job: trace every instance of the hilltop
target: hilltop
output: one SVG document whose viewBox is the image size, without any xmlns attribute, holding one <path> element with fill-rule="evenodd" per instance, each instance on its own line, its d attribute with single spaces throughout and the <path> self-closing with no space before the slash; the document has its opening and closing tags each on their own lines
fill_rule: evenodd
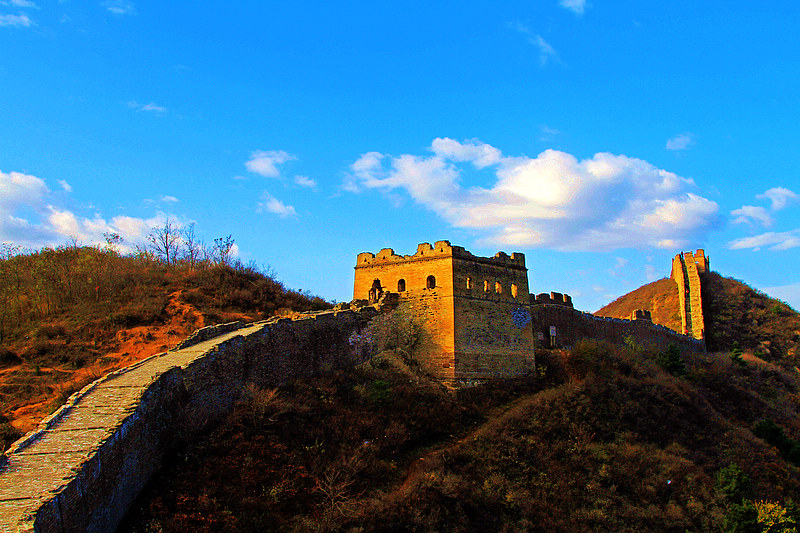
<svg viewBox="0 0 800 533">
<path fill-rule="evenodd" d="M 241 320 L 248 322 L 297 311 L 325 309 L 331 306 L 322 299 L 306 293 L 289 290 L 268 271 L 233 261 L 207 260 L 164 260 L 147 253 L 122 255 L 112 247 L 64 247 L 7 255 L 0 259 L 0 447 L 4 448 L 65 401 L 69 395 L 100 376 L 143 358 L 166 350 L 204 325 Z"/>
<path fill-rule="evenodd" d="M 667 327 L 677 332 L 681 332 L 681 319 L 679 309 L 679 304 L 675 281 L 669 278 L 664 278 L 645 285 L 614 300 L 594 313 L 597 316 L 621 318 L 630 318 L 633 311 L 639 309 L 650 310 L 653 322 Z"/>
<path fill-rule="evenodd" d="M 784 302 L 770 297 L 739 280 L 724 277 L 715 272 L 700 273 L 706 332 L 706 343 L 709 351 L 729 351 L 737 342 L 739 347 L 769 361 L 783 361 L 795 365 L 800 363 L 798 351 L 800 347 L 800 315 Z M 645 285 L 619 298 L 597 311 L 596 315 L 623 318 L 629 318 L 634 309 L 646 309 L 651 311 L 653 321 L 677 331 L 681 329 L 678 299 L 675 282 L 666 278 Z"/>
</svg>

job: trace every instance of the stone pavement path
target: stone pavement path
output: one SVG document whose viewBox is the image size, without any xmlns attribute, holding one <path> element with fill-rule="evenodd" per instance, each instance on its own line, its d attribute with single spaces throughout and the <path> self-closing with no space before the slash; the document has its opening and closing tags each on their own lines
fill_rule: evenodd
<svg viewBox="0 0 800 533">
<path fill-rule="evenodd" d="M 7 464 L 0 463 L 0 532 L 17 531 L 23 519 L 57 494 L 73 478 L 80 472 L 82 466 L 135 410 L 144 391 L 161 374 L 174 367 L 184 367 L 219 344 L 235 336 L 251 334 L 263 328 L 263 323 L 227 333 L 186 348 L 157 355 L 101 378 L 75 396 L 54 416 L 43 421 L 34 433 L 29 433 L 21 445 L 19 440 L 7 453 Z"/>
</svg>

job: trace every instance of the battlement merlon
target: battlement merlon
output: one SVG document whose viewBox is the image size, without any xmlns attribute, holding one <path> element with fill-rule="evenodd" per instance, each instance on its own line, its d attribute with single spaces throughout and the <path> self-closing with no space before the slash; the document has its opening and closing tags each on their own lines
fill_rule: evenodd
<svg viewBox="0 0 800 533">
<path fill-rule="evenodd" d="M 694 253 L 690 251 L 678 253 L 673 259 L 672 266 L 671 278 L 677 281 L 679 280 L 683 269 L 682 259 L 685 264 L 686 259 L 696 265 L 698 273 L 710 272 L 710 258 L 705 255 L 704 249 L 697 249 Z"/>
<path fill-rule="evenodd" d="M 511 268 L 526 270 L 524 253 L 515 252 L 510 255 L 501 251 L 491 258 L 476 256 L 461 246 L 452 246 L 448 240 L 434 242 L 433 246 L 427 242 L 419 244 L 415 255 L 397 255 L 392 248 L 385 248 L 376 254 L 365 252 L 358 254 L 356 268 L 363 268 L 386 264 L 433 260 L 449 257 L 465 259 L 477 262 L 503 266 Z"/>
</svg>

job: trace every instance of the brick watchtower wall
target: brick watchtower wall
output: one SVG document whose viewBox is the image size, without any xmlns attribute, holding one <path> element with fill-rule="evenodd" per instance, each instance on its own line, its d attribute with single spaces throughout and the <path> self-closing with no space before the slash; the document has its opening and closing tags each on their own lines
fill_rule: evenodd
<svg viewBox="0 0 800 533">
<path fill-rule="evenodd" d="M 453 290 L 453 248 L 448 241 L 437 241 L 433 247 L 428 243 L 419 244 L 415 255 L 398 256 L 389 248 L 381 250 L 377 255 L 367 252 L 358 255 L 355 270 L 354 299 L 374 299 L 379 291 L 395 292 L 399 294 L 402 307 L 410 311 L 412 317 L 423 326 L 422 339 L 416 355 L 426 370 L 442 379 L 451 380 L 455 379 L 454 317 Z"/>
<path fill-rule="evenodd" d="M 671 278 L 676 281 L 679 298 L 679 305 L 681 316 L 683 333 L 698 339 L 704 339 L 705 335 L 702 303 L 700 273 L 708 272 L 710 264 L 702 249 L 698 249 L 696 253 L 688 252 L 680 253 L 673 258 Z"/>
<path fill-rule="evenodd" d="M 354 299 L 375 298 L 380 291 L 398 292 L 401 306 L 423 325 L 422 341 L 417 353 L 417 359 L 427 371 L 444 380 L 482 379 L 515 375 L 533 369 L 533 346 L 530 322 L 527 276 L 524 255 L 517 253 L 510 256 L 501 252 L 491 258 L 477 257 L 461 247 L 453 246 L 447 241 L 437 241 L 433 247 L 427 243 L 420 244 L 415 255 L 397 256 L 392 249 L 383 249 L 377 255 L 367 252 L 358 255 L 355 270 Z"/>
<path fill-rule="evenodd" d="M 490 258 L 477 257 L 462 248 L 455 248 L 453 254 L 456 377 L 460 379 L 480 379 L 518 375 L 531 371 L 534 365 L 534 349 L 529 307 L 530 301 L 525 256 L 520 253 L 514 253 L 510 256 L 501 252 Z"/>
</svg>

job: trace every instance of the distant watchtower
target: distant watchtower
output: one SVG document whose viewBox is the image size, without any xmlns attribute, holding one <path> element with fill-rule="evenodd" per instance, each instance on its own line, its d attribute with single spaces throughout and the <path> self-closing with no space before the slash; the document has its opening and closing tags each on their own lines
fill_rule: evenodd
<svg viewBox="0 0 800 533">
<path fill-rule="evenodd" d="M 452 246 L 449 241 L 437 241 L 433 247 L 428 243 L 419 244 L 414 255 L 398 256 L 389 247 L 376 254 L 366 252 L 358 255 L 355 270 L 354 299 L 377 299 L 385 291 L 399 293 L 401 302 L 423 326 L 423 344 L 416 357 L 429 372 L 444 380 L 481 379 L 512 376 L 531 371 L 534 365 L 533 342 L 529 305 L 529 293 L 524 254 L 514 253 L 510 256 L 501 251 L 491 258 L 474 256 L 462 247 Z"/>
<path fill-rule="evenodd" d="M 673 258 L 671 278 L 676 281 L 679 298 L 679 303 L 682 325 L 682 333 L 698 339 L 704 339 L 704 322 L 702 304 L 700 273 L 704 273 L 710 271 L 710 260 L 706 257 L 703 249 L 698 249 L 695 253 L 689 252 L 680 253 Z"/>
</svg>

